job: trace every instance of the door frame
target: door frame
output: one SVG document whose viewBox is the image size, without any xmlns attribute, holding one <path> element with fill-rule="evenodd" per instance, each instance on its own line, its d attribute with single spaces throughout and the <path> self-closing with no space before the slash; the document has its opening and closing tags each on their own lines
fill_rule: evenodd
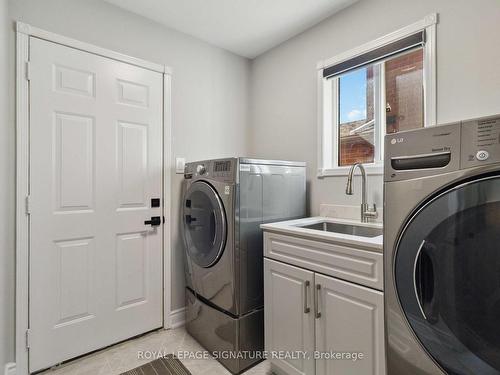
<svg viewBox="0 0 500 375">
<path fill-rule="evenodd" d="M 167 219 L 163 229 L 162 249 L 163 255 L 163 328 L 167 329 L 172 327 L 171 301 L 171 224 L 171 181 L 172 165 L 171 128 L 172 124 L 171 105 L 171 91 L 172 69 L 165 65 L 158 64 L 126 55 L 37 28 L 23 22 L 16 22 L 16 222 L 16 242 L 15 249 L 16 253 L 15 326 L 15 353 L 17 374 L 24 375 L 29 373 L 29 277 L 30 273 L 29 266 L 30 237 L 29 198 L 30 187 L 29 182 L 30 153 L 29 132 L 30 105 L 29 98 L 30 92 L 29 43 L 30 37 L 34 37 L 86 52 L 126 63 L 157 72 L 163 74 L 163 121 L 162 128 L 163 138 L 162 157 L 163 161 L 162 182 L 163 216 Z"/>
</svg>

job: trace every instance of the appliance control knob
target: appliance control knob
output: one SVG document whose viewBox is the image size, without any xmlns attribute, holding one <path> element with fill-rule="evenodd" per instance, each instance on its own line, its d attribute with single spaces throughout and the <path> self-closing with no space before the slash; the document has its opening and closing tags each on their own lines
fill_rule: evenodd
<svg viewBox="0 0 500 375">
<path fill-rule="evenodd" d="M 201 175 L 205 174 L 206 170 L 205 166 L 203 165 L 198 165 L 197 168 L 197 174 Z"/>
<path fill-rule="evenodd" d="M 489 157 L 490 156 L 488 151 L 484 150 L 481 150 L 477 152 L 476 157 L 479 161 L 486 161 Z"/>
</svg>

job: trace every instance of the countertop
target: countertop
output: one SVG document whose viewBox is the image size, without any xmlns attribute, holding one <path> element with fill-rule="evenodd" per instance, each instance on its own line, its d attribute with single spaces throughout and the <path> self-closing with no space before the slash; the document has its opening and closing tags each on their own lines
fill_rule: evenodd
<svg viewBox="0 0 500 375">
<path fill-rule="evenodd" d="M 284 234 L 292 235 L 312 239 L 337 243 L 347 245 L 353 247 L 360 247 L 369 249 L 373 251 L 383 252 L 383 235 L 372 237 L 365 237 L 354 235 L 323 231 L 313 229 L 303 228 L 303 226 L 315 224 L 322 222 L 329 222 L 334 223 L 355 225 L 383 229 L 382 223 L 373 222 L 365 223 L 350 219 L 331 218 L 319 216 L 272 223 L 262 224 L 261 227 L 264 231 L 269 231 Z"/>
</svg>

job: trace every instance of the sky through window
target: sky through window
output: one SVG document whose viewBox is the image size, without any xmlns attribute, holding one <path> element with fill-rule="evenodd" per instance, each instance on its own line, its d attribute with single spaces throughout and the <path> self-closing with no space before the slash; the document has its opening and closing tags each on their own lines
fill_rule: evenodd
<svg viewBox="0 0 500 375">
<path fill-rule="evenodd" d="M 367 68 L 361 68 L 345 74 L 339 77 L 340 122 L 342 124 L 366 119 L 367 115 L 367 105 L 366 101 L 367 89 Z"/>
</svg>

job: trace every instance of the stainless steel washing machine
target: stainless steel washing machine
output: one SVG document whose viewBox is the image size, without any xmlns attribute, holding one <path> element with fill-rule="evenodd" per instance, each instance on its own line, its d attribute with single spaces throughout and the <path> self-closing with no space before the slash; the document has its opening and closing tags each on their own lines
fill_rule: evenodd
<svg viewBox="0 0 500 375">
<path fill-rule="evenodd" d="M 220 362 L 233 373 L 239 373 L 260 360 L 257 356 L 263 349 L 263 241 L 260 223 L 304 217 L 306 213 L 306 172 L 304 163 L 241 158 L 230 158 L 190 163 L 186 164 L 183 190 L 182 231 L 186 252 L 186 281 L 187 331 L 208 350 L 218 352 Z"/>
<path fill-rule="evenodd" d="M 496 116 L 394 134 L 386 136 L 384 232 L 386 339 L 388 375 L 412 374 L 417 375 L 500 375 L 500 116 Z"/>
</svg>

